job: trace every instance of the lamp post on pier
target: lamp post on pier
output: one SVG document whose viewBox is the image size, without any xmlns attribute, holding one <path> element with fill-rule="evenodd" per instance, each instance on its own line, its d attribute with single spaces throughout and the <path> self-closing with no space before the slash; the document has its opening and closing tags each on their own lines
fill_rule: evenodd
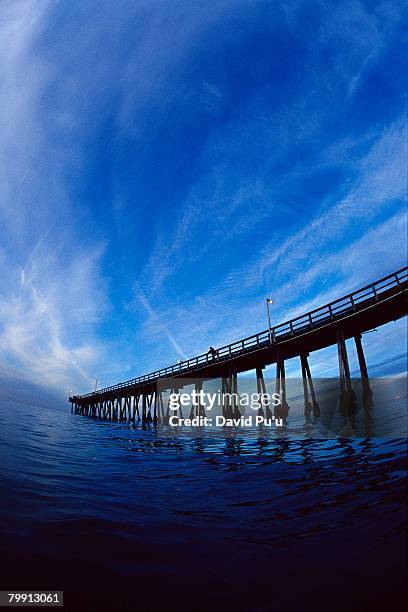
<svg viewBox="0 0 408 612">
<path fill-rule="evenodd" d="M 273 300 L 269 298 L 267 298 L 266 301 L 266 307 L 268 320 L 269 340 L 270 344 L 272 344 L 272 336 L 271 321 L 270 314 L 269 305 L 273 303 Z"/>
</svg>

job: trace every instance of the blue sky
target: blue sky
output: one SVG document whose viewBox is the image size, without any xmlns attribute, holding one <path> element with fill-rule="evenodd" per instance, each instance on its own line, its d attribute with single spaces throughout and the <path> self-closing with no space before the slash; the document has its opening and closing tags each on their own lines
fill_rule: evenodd
<svg viewBox="0 0 408 612">
<path fill-rule="evenodd" d="M 315 1 L 213 0 L 209 2 L 148 0 L 4 0 L 1 5 L 0 32 L 0 226 L 0 373 L 32 380 L 62 392 L 91 390 L 96 377 L 104 386 L 164 366 L 266 328 L 264 297 L 273 297 L 272 319 L 278 323 L 406 265 L 406 142 L 403 31 L 407 24 L 403 1 Z M 403 354 L 407 339 L 403 320 L 366 337 L 368 364 Z M 316 374 L 335 374 L 336 355 L 329 350 L 313 358 Z"/>
</svg>

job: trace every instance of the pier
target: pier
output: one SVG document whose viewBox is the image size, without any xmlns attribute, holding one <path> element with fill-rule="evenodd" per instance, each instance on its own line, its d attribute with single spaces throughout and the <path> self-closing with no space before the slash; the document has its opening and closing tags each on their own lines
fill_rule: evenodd
<svg viewBox="0 0 408 612">
<path fill-rule="evenodd" d="M 281 403 L 275 410 L 277 416 L 285 418 L 289 410 L 286 394 L 285 360 L 299 356 L 302 373 L 305 409 L 305 415 L 319 415 L 319 406 L 308 361 L 311 352 L 333 345 L 337 345 L 339 368 L 339 382 L 342 401 L 348 402 L 352 397 L 351 379 L 346 340 L 351 339 L 355 342 L 363 390 L 364 403 L 369 404 L 372 400 L 372 396 L 362 340 L 363 333 L 407 315 L 408 267 L 405 267 L 360 289 L 295 318 L 248 337 L 176 364 L 94 392 L 70 397 L 72 413 L 106 419 L 140 421 L 147 423 L 168 422 L 169 408 L 164 405 L 163 392 L 170 390 L 176 394 L 183 386 L 183 379 L 195 380 L 196 391 L 201 391 L 203 380 L 221 378 L 223 393 L 238 393 L 237 374 L 251 370 L 256 370 L 258 391 L 262 393 L 265 388 L 263 369 L 269 365 L 276 364 L 276 391 L 281 397 Z M 239 408 L 230 400 L 223 407 L 223 414 L 228 418 L 240 418 Z M 196 416 L 204 416 L 204 407 L 196 406 Z M 194 407 L 189 415 L 194 417 Z"/>
</svg>

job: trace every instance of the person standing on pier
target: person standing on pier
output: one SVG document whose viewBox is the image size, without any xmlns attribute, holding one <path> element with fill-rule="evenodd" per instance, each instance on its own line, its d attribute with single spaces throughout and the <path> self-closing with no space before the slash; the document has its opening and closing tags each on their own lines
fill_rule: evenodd
<svg viewBox="0 0 408 612">
<path fill-rule="evenodd" d="M 210 346 L 209 349 L 208 354 L 210 354 L 212 360 L 215 360 L 217 353 L 214 347 Z"/>
</svg>

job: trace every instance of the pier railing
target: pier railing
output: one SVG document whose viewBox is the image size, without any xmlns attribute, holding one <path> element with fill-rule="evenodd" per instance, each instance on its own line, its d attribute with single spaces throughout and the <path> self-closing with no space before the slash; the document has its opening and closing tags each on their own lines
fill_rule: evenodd
<svg viewBox="0 0 408 612">
<path fill-rule="evenodd" d="M 406 284 L 408 279 L 408 267 L 404 267 L 396 272 L 345 296 L 290 320 L 243 339 L 221 347 L 216 350 L 214 355 L 206 353 L 139 377 L 101 389 L 96 392 L 90 393 L 79 397 L 83 398 L 118 390 L 144 383 L 170 377 L 176 375 L 188 374 L 192 371 L 203 366 L 222 361 L 226 361 L 234 357 L 266 347 L 271 344 L 277 345 L 293 337 L 309 333 L 318 328 L 345 317 L 387 298 L 390 291 L 394 290 L 398 291 L 399 287 Z"/>
</svg>

